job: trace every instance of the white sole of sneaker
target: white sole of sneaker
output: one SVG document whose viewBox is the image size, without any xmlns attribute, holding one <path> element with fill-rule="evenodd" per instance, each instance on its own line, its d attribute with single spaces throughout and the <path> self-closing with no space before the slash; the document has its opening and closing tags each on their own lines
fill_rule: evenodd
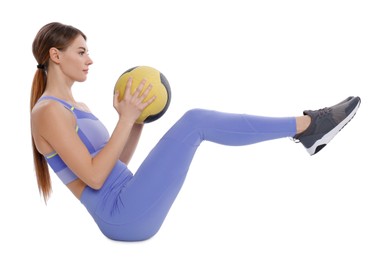
<svg viewBox="0 0 375 260">
<path fill-rule="evenodd" d="M 360 101 L 350 114 L 339 124 L 329 132 L 320 139 L 315 142 L 311 147 L 307 149 L 307 152 L 311 155 L 315 155 L 313 154 L 317 153 L 317 148 L 323 145 L 327 145 L 340 131 L 355 115 L 360 105 L 361 101 Z"/>
</svg>

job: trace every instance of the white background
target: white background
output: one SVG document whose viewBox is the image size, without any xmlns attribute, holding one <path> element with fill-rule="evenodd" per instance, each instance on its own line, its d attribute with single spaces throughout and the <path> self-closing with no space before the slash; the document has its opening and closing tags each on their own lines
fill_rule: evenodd
<svg viewBox="0 0 375 260">
<path fill-rule="evenodd" d="M 375 55 L 375 9 L 371 1 L 356 0 L 276 1 L 203 1 L 143 1 L 54 1 L 48 0 L 19 1 L 5 1 L 0 8 L 1 138 L 1 172 L 0 259 L 19 259 L 24 256 L 33 259 L 212 259 L 218 257 L 225 259 L 375 259 L 375 201 L 374 140 L 374 95 L 370 94 L 374 87 Z M 37 65 L 31 51 L 31 44 L 39 28 L 53 20 L 76 26 L 87 35 L 90 54 L 94 61 L 87 81 L 73 86 L 77 99 L 86 103 L 111 131 L 118 118 L 112 106 L 113 87 L 119 75 L 128 68 L 139 65 L 153 66 L 163 72 L 170 82 L 172 90 L 171 106 L 163 118 L 145 127 L 143 138 L 129 167 L 134 171 L 163 133 L 188 109 L 198 107 L 234 112 L 273 116 L 299 116 L 304 109 L 315 109 L 334 104 L 351 95 L 361 96 L 362 103 L 357 115 L 321 153 L 310 157 L 301 144 L 295 144 L 287 138 L 244 147 L 228 147 L 207 143 L 202 144 L 195 157 L 183 188 L 158 234 L 148 241 L 132 243 L 112 241 L 103 236 L 85 209 L 52 173 L 54 192 L 46 207 L 39 195 L 33 169 L 29 125 L 29 98 L 31 82 Z"/>
</svg>

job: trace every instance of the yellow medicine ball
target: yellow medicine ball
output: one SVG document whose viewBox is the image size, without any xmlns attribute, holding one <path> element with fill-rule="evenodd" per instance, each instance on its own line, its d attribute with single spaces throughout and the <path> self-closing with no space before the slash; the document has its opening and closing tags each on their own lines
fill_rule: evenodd
<svg viewBox="0 0 375 260">
<path fill-rule="evenodd" d="M 149 93 L 145 100 L 147 100 L 155 95 L 156 99 L 147 107 L 143 111 L 139 118 L 136 121 L 136 123 L 149 123 L 158 119 L 166 112 L 169 106 L 171 98 L 171 93 L 170 86 L 165 76 L 161 72 L 154 68 L 147 66 L 137 66 L 126 71 L 119 77 L 115 85 L 114 91 L 119 91 L 119 99 L 123 98 L 125 91 L 126 84 L 129 78 L 132 77 L 132 84 L 131 93 L 133 93 L 143 79 L 147 80 L 145 87 L 151 84 L 152 88 Z"/>
</svg>

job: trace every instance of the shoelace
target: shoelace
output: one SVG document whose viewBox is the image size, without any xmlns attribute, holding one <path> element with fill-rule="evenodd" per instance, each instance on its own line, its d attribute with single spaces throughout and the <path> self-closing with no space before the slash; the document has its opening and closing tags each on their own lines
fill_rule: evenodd
<svg viewBox="0 0 375 260">
<path fill-rule="evenodd" d="M 321 118 L 325 116 L 332 111 L 332 108 L 327 107 L 317 110 L 318 114 L 318 118 Z"/>
</svg>

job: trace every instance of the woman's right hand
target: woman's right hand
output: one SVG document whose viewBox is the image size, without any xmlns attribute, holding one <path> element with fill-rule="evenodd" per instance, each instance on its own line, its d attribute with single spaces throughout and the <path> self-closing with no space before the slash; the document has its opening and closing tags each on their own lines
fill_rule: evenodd
<svg viewBox="0 0 375 260">
<path fill-rule="evenodd" d="M 139 117 L 144 109 L 149 105 L 155 100 L 156 96 L 152 96 L 151 98 L 146 101 L 146 99 L 152 87 L 151 83 L 145 88 L 146 83 L 146 79 L 143 79 L 133 94 L 131 92 L 132 80 L 131 76 L 126 83 L 125 92 L 123 98 L 119 101 L 119 91 L 116 91 L 114 95 L 113 104 L 114 107 L 118 113 L 120 118 L 124 118 L 129 122 L 134 123 Z"/>
</svg>

